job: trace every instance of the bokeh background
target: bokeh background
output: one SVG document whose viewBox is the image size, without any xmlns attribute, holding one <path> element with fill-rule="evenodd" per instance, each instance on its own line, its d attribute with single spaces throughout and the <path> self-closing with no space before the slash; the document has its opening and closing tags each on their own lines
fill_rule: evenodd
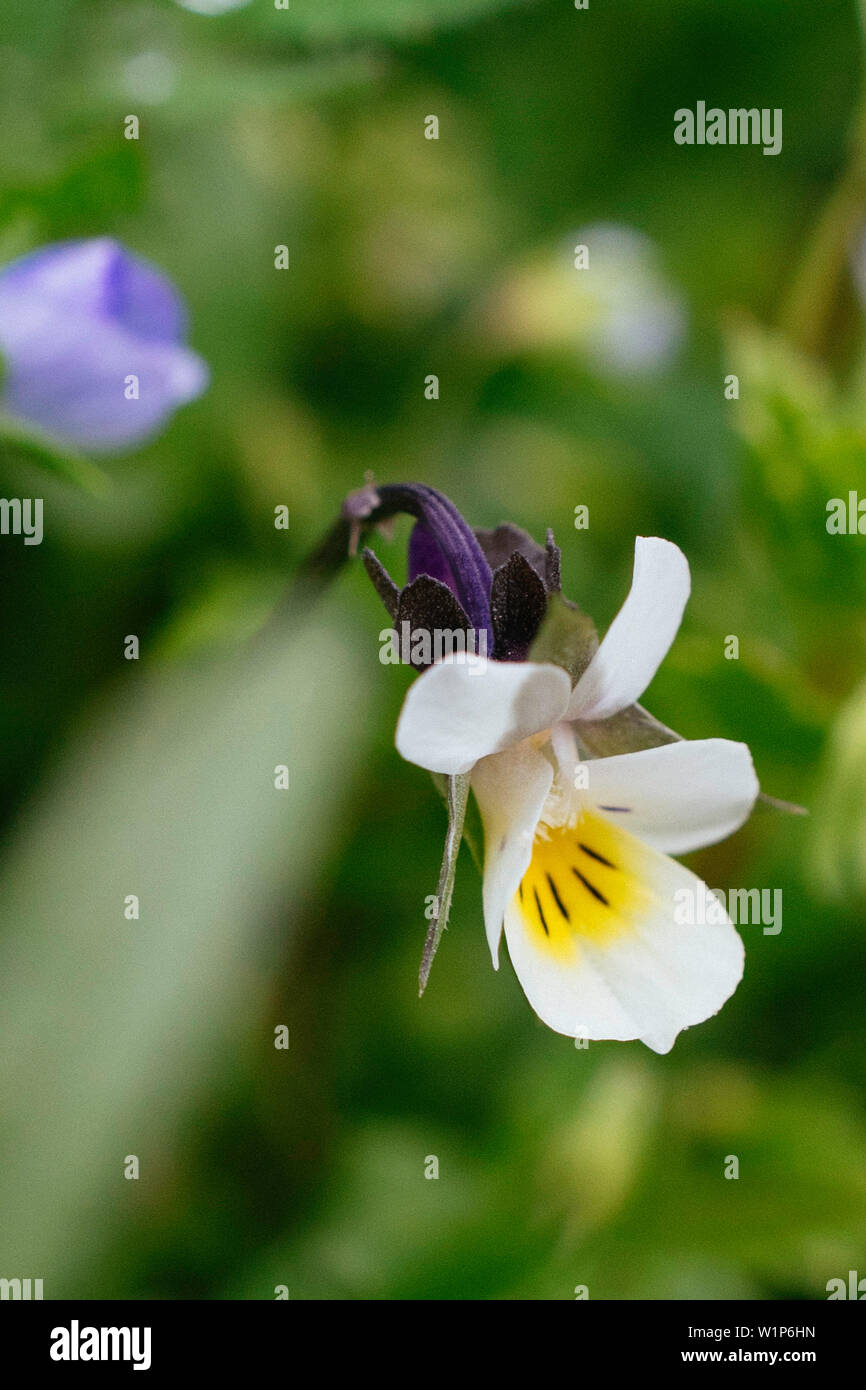
<svg viewBox="0 0 866 1390">
<path fill-rule="evenodd" d="M 866 487 L 866 370 L 861 242 L 866 218 L 862 27 L 854 0 L 624 0 L 578 12 L 565 0 L 292 0 L 290 9 L 202 0 L 0 0 L 0 264 L 53 239 L 111 234 L 170 273 L 190 304 L 193 344 L 212 366 L 211 389 L 147 448 L 102 463 L 109 483 L 94 494 L 8 441 L 0 447 L 0 494 L 45 497 L 44 544 L 0 540 L 0 804 L 0 1276 L 44 1278 L 46 1297 L 270 1299 L 281 1284 L 297 1299 L 571 1299 L 580 1284 L 595 1298 L 824 1298 L 827 1280 L 866 1268 L 864 899 L 866 895 L 866 537 L 826 533 L 826 501 Z M 483 936 L 478 871 L 464 848 L 451 921 L 423 1001 L 415 993 L 427 895 L 435 891 L 445 816 L 429 778 L 396 757 L 392 732 L 409 673 L 377 661 L 384 613 L 359 566 L 350 567 L 311 613 L 291 610 L 257 638 L 304 555 L 369 468 L 382 480 L 424 480 L 450 494 L 473 524 L 556 529 L 567 592 L 606 626 L 627 590 L 635 533 L 666 535 L 689 555 L 694 591 L 679 638 L 645 702 L 683 735 L 748 740 L 765 790 L 810 807 L 808 819 L 761 808 L 736 837 L 689 860 L 712 886 L 783 889 L 782 933 L 746 926 L 747 975 L 725 1010 L 658 1058 L 638 1043 L 574 1046 L 536 1021 L 506 963 L 493 974 Z M 676 147 L 673 111 L 697 103 L 784 109 L 784 149 Z M 408 522 L 378 552 L 401 578 Z M 594 247 L 589 273 L 571 266 L 579 241 Z M 140 921 L 123 918 L 128 893 L 141 895 Z M 123 139 L 126 114 L 139 114 L 140 140 Z M 274 270 L 275 245 L 290 246 L 290 270 Z M 290 790 L 274 790 L 276 764 L 290 767 Z M 130 633 L 142 640 L 138 663 L 122 657 Z M 727 374 L 740 376 L 740 400 L 724 399 Z M 291 508 L 289 532 L 272 525 L 279 504 Z M 440 399 L 424 399 L 427 374 L 440 376 Z M 740 1180 L 724 1180 L 726 1156 L 739 1156 Z M 427 115 L 439 116 L 440 140 L 423 138 Z M 739 637 L 739 660 L 723 659 L 726 636 Z"/>
</svg>

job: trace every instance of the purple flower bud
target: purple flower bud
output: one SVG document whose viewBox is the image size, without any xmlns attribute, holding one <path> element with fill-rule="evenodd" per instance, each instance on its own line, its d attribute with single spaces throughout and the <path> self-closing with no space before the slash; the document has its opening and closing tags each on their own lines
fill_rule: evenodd
<svg viewBox="0 0 866 1390">
<path fill-rule="evenodd" d="M 393 622 L 407 621 L 412 628 L 472 629 L 477 637 L 483 633 L 486 645 L 479 649 L 502 661 L 525 661 L 547 611 L 548 595 L 560 593 L 560 553 L 550 530 L 543 549 L 522 529 L 506 522 L 492 531 L 472 529 L 448 497 L 424 484 L 374 484 L 372 480 L 346 497 L 341 510 L 341 524 L 317 553 L 315 564 L 321 566 L 336 542 L 337 551 L 348 542 L 348 553 L 355 554 L 362 533 L 402 512 L 417 518 L 408 547 L 408 583 L 401 591 L 371 549 L 363 548 L 364 565 Z"/>
<path fill-rule="evenodd" d="M 433 534 L 423 521 L 417 521 L 410 535 L 408 551 L 408 579 L 410 583 L 422 574 L 436 579 L 450 588 L 457 595 L 457 583 L 451 568 Z"/>
<path fill-rule="evenodd" d="M 353 523 L 380 521 L 401 512 L 414 516 L 417 520 L 410 543 L 410 582 L 424 574 L 447 585 L 457 599 L 476 633 L 484 632 L 491 650 L 493 645 L 490 605 L 492 572 L 474 533 L 452 502 L 440 492 L 426 485 L 412 484 L 369 484 L 346 499 L 343 506 L 343 516 Z"/>
<path fill-rule="evenodd" d="M 60 440 L 95 453 L 129 450 L 159 430 L 175 409 L 200 395 L 208 383 L 208 370 L 202 359 L 185 345 L 186 311 L 179 293 L 163 274 L 110 238 L 58 242 L 35 251 L 0 270 L 0 352 L 3 362 L 0 408 L 24 422 L 35 424 Z"/>
</svg>

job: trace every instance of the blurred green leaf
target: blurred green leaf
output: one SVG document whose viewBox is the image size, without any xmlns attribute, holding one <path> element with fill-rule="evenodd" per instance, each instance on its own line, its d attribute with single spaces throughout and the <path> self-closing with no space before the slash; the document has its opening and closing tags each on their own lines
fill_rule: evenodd
<svg viewBox="0 0 866 1390">
<path fill-rule="evenodd" d="M 33 425 L 0 414 L 0 456 L 4 453 L 20 456 L 41 466 L 71 482 L 84 491 L 95 496 L 103 496 L 110 486 L 110 480 L 100 467 L 84 456 L 69 450 Z"/>
<path fill-rule="evenodd" d="M 822 766 L 811 840 L 811 875 L 821 893 L 837 901 L 866 901 L 866 733 L 866 686 L 861 686 L 839 712 L 832 729 Z"/>
<path fill-rule="evenodd" d="M 761 534 L 769 548 L 780 579 L 793 591 L 804 593 L 811 599 L 845 605 L 866 599 L 866 549 L 849 536 L 828 532 L 828 503 L 834 498 L 845 498 L 863 476 L 863 461 L 866 456 L 866 395 L 856 378 L 847 391 L 838 392 L 821 364 L 797 354 L 782 340 L 742 320 L 730 336 L 730 351 L 740 379 L 740 397 L 734 417 L 746 441 L 752 466 L 744 474 L 748 526 Z"/>
<path fill-rule="evenodd" d="M 0 1170 L 0 1266 L 40 1271 L 48 1296 L 84 1295 L 83 1270 L 129 1209 L 147 1201 L 179 1121 L 239 1034 L 259 1028 L 262 1052 L 273 1049 L 273 1021 L 267 1016 L 266 973 L 285 948 L 284 921 L 296 928 L 299 907 L 322 868 L 322 843 L 333 842 L 362 738 L 367 691 L 344 638 L 319 621 L 287 648 L 274 646 L 234 663 L 206 664 L 167 674 L 129 663 L 110 701 L 46 779 L 4 859 L 0 895 L 0 1027 L 6 1060 L 0 1079 L 4 1161 Z M 125 1182 L 122 1165 L 130 1152 L 141 1160 L 141 1182 Z M 130 893 L 140 898 L 140 920 L 125 920 L 125 900 Z M 289 766 L 289 791 L 275 788 L 275 768 Z"/>
<path fill-rule="evenodd" d="M 136 141 L 94 147 L 48 175 L 23 177 L 0 186 L 0 224 L 5 225 L 17 218 L 29 217 L 37 220 L 50 239 L 87 234 L 119 216 L 132 213 L 140 204 L 145 192 L 144 158 Z"/>
</svg>

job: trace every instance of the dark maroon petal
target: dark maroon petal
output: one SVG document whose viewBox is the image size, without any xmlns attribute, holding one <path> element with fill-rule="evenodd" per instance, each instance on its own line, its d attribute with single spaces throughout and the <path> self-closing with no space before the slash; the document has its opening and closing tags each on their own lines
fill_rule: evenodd
<svg viewBox="0 0 866 1390">
<path fill-rule="evenodd" d="M 543 581 L 545 577 L 547 560 L 545 550 L 522 528 L 510 523 L 504 523 L 492 530 L 476 529 L 475 534 L 483 553 L 494 571 L 506 563 L 515 552 L 520 553 L 530 564 Z"/>
<path fill-rule="evenodd" d="M 491 609 L 495 638 L 494 657 L 504 661 L 526 661 L 532 643 L 544 618 L 547 606 L 547 597 L 543 581 L 525 557 L 515 550 L 507 562 L 494 571 L 491 592 Z"/>
<path fill-rule="evenodd" d="M 561 553 L 559 547 L 555 544 L 553 529 L 548 529 L 546 535 L 546 546 L 544 580 L 545 586 L 548 592 L 561 593 Z"/>
<path fill-rule="evenodd" d="M 415 633 L 420 630 L 429 634 L 431 644 L 435 644 L 437 634 L 440 642 L 456 643 L 458 633 L 465 644 L 467 640 L 461 636 L 470 627 L 466 614 L 450 589 L 440 581 L 428 575 L 420 575 L 401 592 L 394 624 L 401 642 L 403 637 L 402 624 L 408 623 L 410 653 Z M 459 647 L 447 646 L 446 650 L 474 650 L 472 644 Z M 421 670 L 427 663 L 412 659 L 412 665 Z M 452 634 L 446 640 L 445 634 Z M 435 646 L 431 658 L 436 652 Z"/>
<path fill-rule="evenodd" d="M 368 548 L 363 549 L 362 558 L 366 571 L 392 619 L 396 616 L 399 600 L 399 589 L 373 552 Z"/>
</svg>

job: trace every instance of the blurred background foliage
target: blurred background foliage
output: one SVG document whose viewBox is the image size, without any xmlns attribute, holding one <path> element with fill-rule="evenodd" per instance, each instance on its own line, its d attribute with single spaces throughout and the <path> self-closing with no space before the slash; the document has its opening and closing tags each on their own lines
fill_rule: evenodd
<svg viewBox="0 0 866 1390">
<path fill-rule="evenodd" d="M 44 1278 L 46 1297 L 270 1298 L 282 1283 L 294 1298 L 571 1298 L 580 1284 L 595 1298 L 824 1298 L 826 1281 L 866 1261 L 863 920 L 866 891 L 866 536 L 827 534 L 826 501 L 866 487 L 863 229 L 866 209 L 861 27 L 854 0 L 625 0 L 579 12 L 566 0 L 292 0 L 290 10 L 192 0 L 0 0 L 0 263 L 51 239 L 112 234 L 171 273 L 190 303 L 193 344 L 212 365 L 211 389 L 146 450 L 106 463 L 111 486 L 95 496 L 44 470 L 11 441 L 0 451 L 0 493 L 46 498 L 43 546 L 0 543 L 0 782 L 5 845 L 0 872 L 0 1275 Z M 783 932 L 746 926 L 747 976 L 723 1012 L 658 1058 L 636 1043 L 575 1046 L 539 1025 L 506 964 L 494 976 L 483 938 L 478 875 L 465 850 L 449 929 L 421 1003 L 414 982 L 445 827 L 430 779 L 395 756 L 392 731 L 408 676 L 377 662 L 384 611 L 355 566 L 307 623 L 295 619 L 250 644 L 306 551 L 370 467 L 381 480 L 422 479 L 449 493 L 474 524 L 556 528 L 567 590 L 604 626 L 625 596 L 635 533 L 667 535 L 689 554 L 695 588 L 679 638 L 646 703 L 684 735 L 748 740 L 765 790 L 809 805 L 808 820 L 760 809 L 738 836 L 691 859 L 711 886 L 782 888 Z M 697 102 L 784 109 L 784 152 L 674 145 L 673 111 Z M 583 234 L 600 252 L 589 273 L 571 268 Z M 399 574 L 405 526 L 378 553 Z M 141 893 L 141 921 L 124 921 L 123 896 Z M 123 661 L 125 634 L 141 636 L 142 661 Z M 273 767 L 290 765 L 290 793 L 273 791 Z M 126 114 L 140 115 L 141 139 L 122 138 Z M 290 532 L 273 529 L 277 505 L 291 507 Z M 273 269 L 278 243 L 291 247 L 290 271 Z M 128 1153 L 141 1161 L 139 1182 L 122 1179 Z M 440 375 L 441 399 L 424 399 L 427 374 Z M 439 142 L 423 139 L 426 115 L 439 116 Z M 287 1053 L 272 1046 L 278 1023 L 291 1029 Z M 739 374 L 740 400 L 724 399 L 727 374 Z M 728 1154 L 740 1157 L 740 1180 L 723 1179 Z M 576 505 L 589 506 L 589 530 L 573 529 Z M 439 1157 L 439 1181 L 424 1180 L 426 1156 Z"/>
</svg>

